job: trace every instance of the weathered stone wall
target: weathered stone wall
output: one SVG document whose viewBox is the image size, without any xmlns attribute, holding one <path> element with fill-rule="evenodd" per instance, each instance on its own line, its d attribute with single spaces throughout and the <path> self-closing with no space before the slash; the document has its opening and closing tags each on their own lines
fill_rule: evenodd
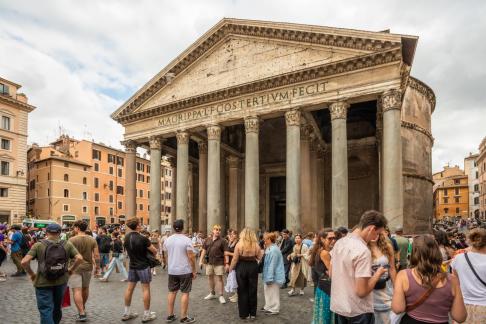
<svg viewBox="0 0 486 324">
<path fill-rule="evenodd" d="M 432 165 L 431 152 L 433 143 L 433 139 L 431 133 L 431 115 L 433 111 L 435 102 L 435 96 L 430 88 L 418 80 L 412 78 L 409 82 L 403 98 L 402 115 L 402 128 L 401 132 L 402 138 L 403 165 L 404 203 L 403 225 L 405 233 L 422 233 L 429 232 L 433 212 L 432 179 Z"/>
</svg>

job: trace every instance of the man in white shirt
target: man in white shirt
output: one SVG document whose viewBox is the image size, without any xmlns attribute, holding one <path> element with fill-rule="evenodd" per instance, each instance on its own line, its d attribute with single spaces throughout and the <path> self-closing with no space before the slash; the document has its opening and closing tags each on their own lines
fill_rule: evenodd
<svg viewBox="0 0 486 324">
<path fill-rule="evenodd" d="M 172 322 L 176 320 L 174 312 L 174 305 L 177 293 L 180 289 L 182 295 L 181 298 L 181 318 L 180 323 L 192 323 L 196 320 L 188 316 L 187 313 L 189 301 L 189 296 L 192 286 L 192 281 L 196 276 L 195 256 L 191 240 L 183 232 L 184 222 L 181 218 L 173 222 L 174 234 L 167 238 L 164 244 L 164 248 L 167 253 L 168 273 L 168 287 L 169 291 L 168 296 L 168 316 L 165 322 Z"/>
<path fill-rule="evenodd" d="M 373 305 L 373 299 L 371 293 L 378 280 L 386 270 L 382 266 L 372 276 L 371 272 L 372 260 L 370 249 L 369 251 L 367 244 L 370 240 L 376 240 L 387 224 L 387 221 L 382 214 L 373 210 L 364 212 L 356 229 L 351 233 L 337 241 L 331 251 L 331 289 L 332 293 L 331 304 L 331 310 L 337 314 L 337 324 L 374 324 Z"/>
</svg>

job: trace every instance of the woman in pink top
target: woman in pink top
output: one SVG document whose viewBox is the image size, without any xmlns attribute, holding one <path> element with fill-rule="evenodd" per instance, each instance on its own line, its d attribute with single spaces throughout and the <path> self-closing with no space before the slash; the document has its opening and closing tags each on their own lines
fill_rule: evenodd
<svg viewBox="0 0 486 324">
<path fill-rule="evenodd" d="M 411 269 L 402 270 L 398 274 L 396 278 L 392 303 L 392 309 L 396 314 L 406 312 L 401 320 L 400 324 L 437 323 L 448 323 L 450 314 L 453 320 L 460 323 L 464 322 L 467 315 L 462 295 L 457 277 L 441 272 L 442 257 L 439 247 L 433 237 L 426 235 L 414 237 L 411 259 Z M 414 305 L 431 287 L 434 287 L 431 294 L 419 305 Z M 410 309 L 413 304 L 415 308 Z"/>
</svg>

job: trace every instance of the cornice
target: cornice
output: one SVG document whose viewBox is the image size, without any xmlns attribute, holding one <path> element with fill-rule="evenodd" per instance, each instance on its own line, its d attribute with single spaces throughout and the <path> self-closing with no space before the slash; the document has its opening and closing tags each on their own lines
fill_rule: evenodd
<svg viewBox="0 0 486 324">
<path fill-rule="evenodd" d="M 431 88 L 428 85 L 421 81 L 411 76 L 408 79 L 408 83 L 407 85 L 411 88 L 416 90 L 422 94 L 427 98 L 431 105 L 431 112 L 434 112 L 436 104 L 436 99 L 435 94 Z"/>
<path fill-rule="evenodd" d="M 403 121 L 401 122 L 401 127 L 402 127 L 414 130 L 419 132 L 425 135 L 429 138 L 432 143 L 434 142 L 434 139 L 431 133 L 426 129 L 414 123 Z"/>
<path fill-rule="evenodd" d="M 36 107 L 33 106 L 20 101 L 13 98 L 9 96 L 1 95 L 0 96 L 0 102 L 6 103 L 12 105 L 13 105 L 18 108 L 22 109 L 28 112 L 32 112 Z"/>
<path fill-rule="evenodd" d="M 399 46 L 385 51 L 369 54 L 325 64 L 260 80 L 219 90 L 158 106 L 142 111 L 130 114 L 128 110 L 116 117 L 112 116 L 118 122 L 123 124 L 187 108 L 194 106 L 210 103 L 214 101 L 224 100 L 264 90 L 286 86 L 315 79 L 341 74 L 347 73 L 388 63 L 397 62 L 401 60 L 401 50 Z"/>
<path fill-rule="evenodd" d="M 286 24 L 277 24 L 269 25 L 261 22 L 225 19 L 206 34 L 185 52 L 159 73 L 113 114 L 112 118 L 116 120 L 132 112 L 167 84 L 168 76 L 175 77 L 205 54 L 218 43 L 231 36 L 247 36 L 258 38 L 297 42 L 310 45 L 327 46 L 360 51 L 375 52 L 385 51 L 394 48 L 401 48 L 402 44 L 398 39 L 389 37 L 391 34 L 382 34 L 379 39 L 370 37 L 370 33 L 349 30 L 341 31 L 337 29 L 322 28 L 300 29 L 298 25 Z"/>
</svg>

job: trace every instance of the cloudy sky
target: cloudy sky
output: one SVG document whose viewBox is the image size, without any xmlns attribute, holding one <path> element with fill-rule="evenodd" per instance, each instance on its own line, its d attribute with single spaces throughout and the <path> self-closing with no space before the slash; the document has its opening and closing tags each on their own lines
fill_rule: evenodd
<svg viewBox="0 0 486 324">
<path fill-rule="evenodd" d="M 109 118 L 110 114 L 140 87 L 201 35 L 224 17 L 269 20 L 380 31 L 388 28 L 393 32 L 420 36 L 412 74 L 432 87 L 437 95 L 437 106 L 433 118 L 433 133 L 435 140 L 433 155 L 433 168 L 436 172 L 446 163 L 462 165 L 464 156 L 477 150 L 480 141 L 486 134 L 486 33 L 486 1 L 386 1 L 319 1 L 301 0 L 251 1 L 245 0 L 221 1 L 165 1 L 161 0 L 145 1 L 100 1 L 48 1 L 0 0 L 0 76 L 21 84 L 31 103 L 38 108 L 30 116 L 30 141 L 44 145 L 56 138 L 62 130 L 77 138 L 94 139 L 119 148 L 123 128 Z"/>
</svg>

